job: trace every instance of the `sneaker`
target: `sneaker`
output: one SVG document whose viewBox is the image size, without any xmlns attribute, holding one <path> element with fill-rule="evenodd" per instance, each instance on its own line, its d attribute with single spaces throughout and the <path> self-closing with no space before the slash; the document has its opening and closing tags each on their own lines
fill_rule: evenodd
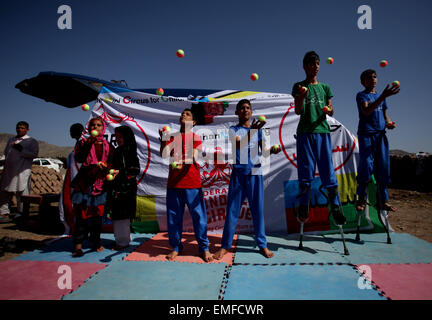
<svg viewBox="0 0 432 320">
<path fill-rule="evenodd" d="M 388 212 L 394 211 L 393 212 L 397 211 L 397 208 L 393 207 L 392 205 L 387 202 L 385 203 L 379 204 L 378 207 L 379 210 L 384 210 Z"/>
<path fill-rule="evenodd" d="M 331 213 L 335 222 L 337 225 L 341 225 L 345 224 L 346 220 L 346 219 L 342 212 L 341 211 L 339 206 L 332 206 L 331 209 Z"/>
<path fill-rule="evenodd" d="M 308 206 L 302 205 L 300 205 L 298 209 L 298 218 L 302 220 L 304 220 L 308 218 L 309 213 Z"/>
</svg>

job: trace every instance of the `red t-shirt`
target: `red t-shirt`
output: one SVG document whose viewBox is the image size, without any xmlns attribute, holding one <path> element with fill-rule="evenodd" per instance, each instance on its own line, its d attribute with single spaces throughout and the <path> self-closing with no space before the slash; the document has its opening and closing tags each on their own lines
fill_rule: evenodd
<svg viewBox="0 0 432 320">
<path fill-rule="evenodd" d="M 174 169 L 170 164 L 169 171 L 167 188 L 179 188 L 192 189 L 201 188 L 201 179 L 199 165 L 195 163 L 193 164 L 183 164 L 180 169 Z M 201 150 L 202 148 L 202 142 L 199 136 L 190 131 L 188 134 L 183 133 L 171 138 L 167 145 L 171 145 L 171 154 L 172 160 L 177 162 L 188 158 L 192 159 L 194 149 Z"/>
</svg>

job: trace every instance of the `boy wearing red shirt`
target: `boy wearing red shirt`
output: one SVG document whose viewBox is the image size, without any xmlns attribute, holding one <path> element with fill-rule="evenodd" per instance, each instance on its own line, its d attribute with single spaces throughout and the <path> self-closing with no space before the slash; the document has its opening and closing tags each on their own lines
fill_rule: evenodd
<svg viewBox="0 0 432 320">
<path fill-rule="evenodd" d="M 191 126 L 196 124 L 194 115 L 190 109 L 185 109 L 182 113 L 179 120 L 181 126 L 179 134 L 167 138 L 162 130 L 159 130 L 161 144 L 160 151 L 162 158 L 170 157 L 171 163 L 169 170 L 166 201 L 167 211 L 167 220 L 169 240 L 170 244 L 173 248 L 172 252 L 165 257 L 169 260 L 174 260 L 182 250 L 181 238 L 182 234 L 184 207 L 187 205 L 192 217 L 195 235 L 199 246 L 199 251 L 204 261 L 209 262 L 213 260 L 212 256 L 209 251 L 209 243 L 207 235 L 207 214 L 201 184 L 200 170 L 197 161 L 199 153 L 202 143 L 200 137 L 191 131 Z"/>
</svg>

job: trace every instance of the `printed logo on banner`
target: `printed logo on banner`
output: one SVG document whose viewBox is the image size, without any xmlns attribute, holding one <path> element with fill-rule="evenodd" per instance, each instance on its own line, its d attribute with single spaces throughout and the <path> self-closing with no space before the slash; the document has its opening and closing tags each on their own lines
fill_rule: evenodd
<svg viewBox="0 0 432 320">
<path fill-rule="evenodd" d="M 202 166 L 200 167 L 201 171 L 202 187 L 207 188 L 214 186 L 222 187 L 228 185 L 230 180 L 230 176 L 232 168 L 232 164 L 225 160 L 225 156 L 222 151 L 221 147 L 216 147 L 214 151 L 214 158 L 213 165 L 210 165 L 208 161 Z M 217 160 L 222 159 L 224 160 Z"/>
<path fill-rule="evenodd" d="M 291 117 L 296 116 L 294 110 L 295 106 L 293 101 L 281 120 L 279 128 L 279 138 L 284 155 L 293 166 L 297 169 L 296 142 L 296 133 L 297 125 L 293 125 L 293 123 L 289 123 Z M 352 156 L 356 147 L 356 139 L 350 131 L 351 141 L 344 141 L 339 138 L 343 135 L 332 134 L 341 128 L 341 125 L 331 123 L 331 119 L 328 119 L 330 127 L 332 142 L 332 150 L 333 156 L 332 156 L 335 172 L 336 172 L 345 166 Z M 317 172 L 315 175 L 320 176 Z M 340 141 L 337 141 L 338 137 Z"/>
<path fill-rule="evenodd" d="M 225 102 L 200 102 L 196 104 L 193 104 L 191 108 L 195 115 L 196 119 L 197 125 L 204 125 L 213 123 L 213 118 L 216 116 L 223 115 L 229 106 L 229 103 L 224 101 Z"/>
<path fill-rule="evenodd" d="M 147 159 L 144 159 L 145 163 L 143 167 L 144 169 L 141 175 L 137 181 L 137 185 L 142 181 L 149 167 L 150 162 L 151 158 L 151 152 L 149 139 L 145 131 L 137 122 L 133 116 L 120 114 L 118 115 L 112 114 L 106 111 L 102 103 L 94 110 L 97 112 L 102 109 L 102 114 L 100 115 L 105 122 L 107 126 L 111 125 L 128 125 L 139 130 L 144 138 L 146 142 L 147 150 Z M 140 164 L 143 165 L 143 159 L 140 159 Z"/>
<path fill-rule="evenodd" d="M 221 147 L 215 147 L 213 152 L 205 151 L 210 154 L 206 156 L 208 160 L 213 154 L 212 161 L 207 161 L 200 167 L 201 173 L 201 179 L 204 199 L 207 212 L 208 231 L 223 230 L 226 216 L 226 209 L 230 178 L 232 167 L 232 163 L 225 159 L 225 155 Z M 237 229 L 243 231 L 248 231 L 253 230 L 252 219 L 250 210 L 247 200 L 242 205 L 240 211 Z"/>
<path fill-rule="evenodd" d="M 318 177 L 311 182 L 309 219 L 304 226 L 304 232 L 315 231 L 323 231 L 330 230 L 329 212 L 327 199 L 323 196 L 319 190 L 319 186 L 321 185 L 321 179 Z M 298 207 L 298 199 L 296 198 L 299 193 L 299 184 L 298 180 L 292 180 L 284 182 L 285 205 L 285 209 L 287 228 L 288 233 L 297 233 L 300 229 L 300 224 L 297 220 L 294 210 Z"/>
</svg>

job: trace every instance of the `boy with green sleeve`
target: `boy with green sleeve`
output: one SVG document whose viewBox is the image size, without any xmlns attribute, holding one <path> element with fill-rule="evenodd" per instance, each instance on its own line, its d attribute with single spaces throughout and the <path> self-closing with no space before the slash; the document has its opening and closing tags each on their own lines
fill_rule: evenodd
<svg viewBox="0 0 432 320">
<path fill-rule="evenodd" d="M 303 65 L 306 75 L 306 79 L 300 82 L 295 83 L 292 90 L 292 94 L 295 100 L 295 113 L 301 117 L 297 129 L 297 136 L 296 140 L 298 176 L 300 191 L 300 195 L 299 218 L 305 220 L 308 216 L 308 206 L 311 183 L 315 175 L 316 165 L 318 168 L 323 187 L 327 189 L 331 208 L 331 212 L 336 224 L 342 225 L 347 221 L 340 209 L 340 200 L 338 192 L 338 184 L 332 160 L 332 153 L 330 132 L 330 128 L 326 119 L 326 115 L 332 116 L 334 112 L 331 99 L 333 94 L 329 86 L 317 80 L 317 76 L 320 68 L 320 59 L 317 53 L 310 51 L 305 54 L 303 61 Z"/>
</svg>

